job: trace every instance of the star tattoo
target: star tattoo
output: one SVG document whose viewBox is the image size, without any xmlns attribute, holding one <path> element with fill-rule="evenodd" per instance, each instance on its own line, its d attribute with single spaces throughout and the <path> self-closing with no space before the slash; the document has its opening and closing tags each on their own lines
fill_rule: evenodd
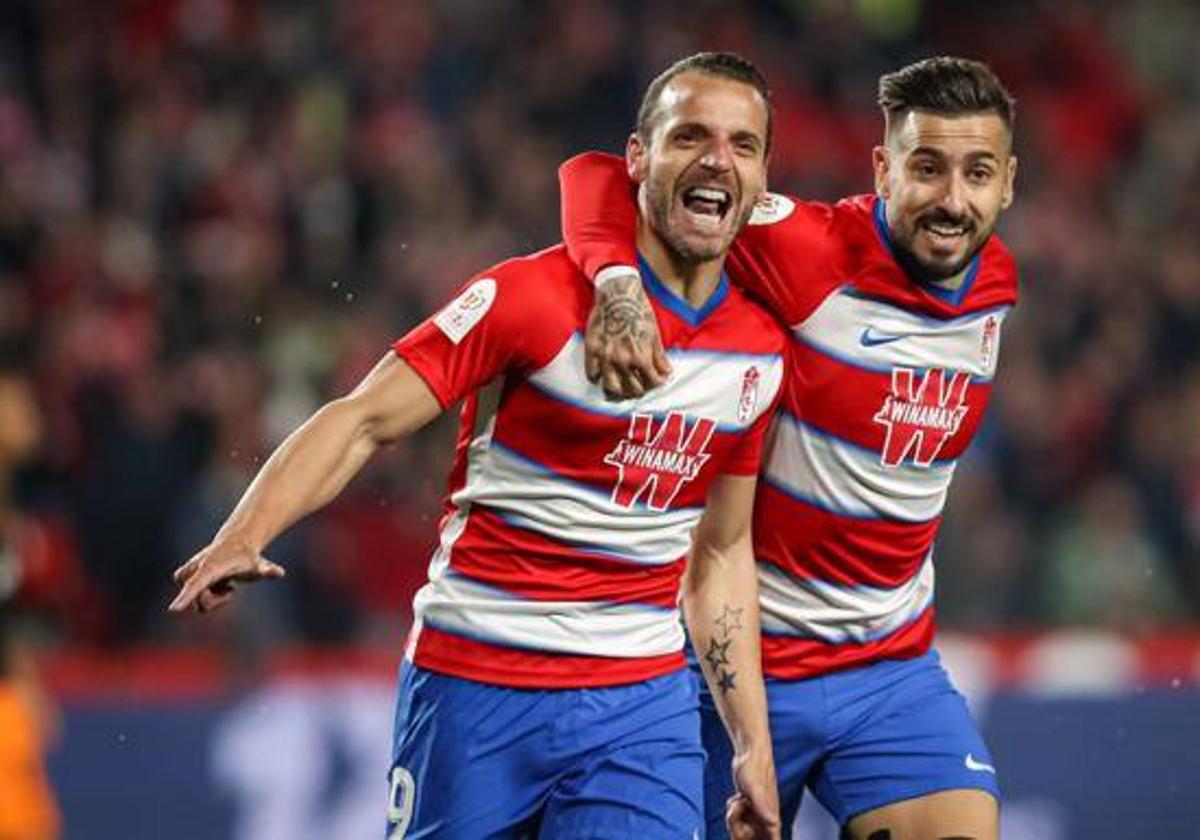
<svg viewBox="0 0 1200 840">
<path fill-rule="evenodd" d="M 735 677 L 735 673 L 731 671 L 720 671 L 718 678 L 718 684 L 722 691 L 723 695 L 736 688 Z"/>
<path fill-rule="evenodd" d="M 722 615 L 717 618 L 715 622 L 720 633 L 725 637 L 730 636 L 733 631 L 742 628 L 741 618 L 745 608 L 733 608 L 725 606 Z"/>
<path fill-rule="evenodd" d="M 729 648 L 731 644 L 731 640 L 720 642 L 714 639 L 710 639 L 710 646 L 708 651 L 705 656 L 714 672 L 718 671 L 721 665 L 725 665 L 729 664 Z"/>
</svg>

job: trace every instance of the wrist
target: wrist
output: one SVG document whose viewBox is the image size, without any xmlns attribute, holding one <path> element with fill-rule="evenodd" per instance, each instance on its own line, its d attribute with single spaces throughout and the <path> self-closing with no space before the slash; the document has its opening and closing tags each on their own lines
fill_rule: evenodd
<svg viewBox="0 0 1200 840">
<path fill-rule="evenodd" d="M 609 265 L 597 272 L 594 279 L 594 286 L 598 291 L 615 281 L 623 280 L 627 282 L 631 280 L 640 284 L 640 274 L 635 266 L 622 264 Z"/>
<path fill-rule="evenodd" d="M 221 529 L 212 540 L 212 544 L 226 546 L 231 549 L 256 555 L 261 555 L 267 542 L 256 537 L 247 531 L 240 528 Z"/>
<path fill-rule="evenodd" d="M 771 754 L 772 747 L 769 729 L 765 729 L 761 732 L 747 733 L 743 732 L 735 733 L 731 738 L 735 759 L 747 759 Z"/>
</svg>

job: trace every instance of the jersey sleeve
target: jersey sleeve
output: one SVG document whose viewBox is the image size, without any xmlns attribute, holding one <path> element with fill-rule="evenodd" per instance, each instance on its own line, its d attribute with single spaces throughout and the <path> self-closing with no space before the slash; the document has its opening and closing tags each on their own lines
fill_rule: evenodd
<svg viewBox="0 0 1200 840">
<path fill-rule="evenodd" d="M 757 418 L 741 437 L 727 458 L 722 468 L 722 473 L 734 475 L 756 475 L 759 470 L 767 433 L 780 402 L 779 394 L 777 394 L 770 407 Z"/>
<path fill-rule="evenodd" d="M 636 252 L 637 208 L 633 196 L 633 186 L 621 157 L 597 152 L 588 152 L 573 157 L 561 165 L 559 171 L 563 236 L 570 260 L 590 279 L 595 280 L 603 268 L 615 265 L 637 266 Z"/>
<path fill-rule="evenodd" d="M 521 366 L 526 352 L 524 337 L 531 327 L 525 309 L 519 305 L 521 277 L 498 274 L 477 276 L 465 284 L 449 304 L 394 343 L 391 347 L 428 385 L 444 410 L 506 369 Z"/>
<path fill-rule="evenodd" d="M 756 296 L 779 318 L 791 327 L 802 323 L 833 290 L 843 283 L 846 272 L 846 254 L 835 231 L 835 209 L 827 205 L 805 202 L 781 194 L 767 193 L 759 203 L 749 221 L 732 245 L 728 259 L 728 271 L 736 283 Z"/>
</svg>

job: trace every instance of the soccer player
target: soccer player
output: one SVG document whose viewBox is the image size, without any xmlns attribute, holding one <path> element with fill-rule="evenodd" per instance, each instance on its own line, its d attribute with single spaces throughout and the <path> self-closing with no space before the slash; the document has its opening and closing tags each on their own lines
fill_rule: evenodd
<svg viewBox="0 0 1200 840">
<path fill-rule="evenodd" d="M 1000 212 L 1011 204 L 1017 162 L 1012 150 L 1014 101 L 989 68 L 977 62 L 945 57 L 921 61 L 880 78 L 879 100 L 884 116 L 884 140 L 873 152 L 876 192 L 828 205 L 768 194 L 730 252 L 730 273 L 790 327 L 793 339 L 783 407 L 771 436 L 756 504 L 754 539 L 759 568 L 764 664 L 785 832 L 809 787 L 854 840 L 994 839 L 998 833 L 998 788 L 990 753 L 930 646 L 934 635 L 932 548 L 955 463 L 978 429 L 991 388 L 1003 321 L 1016 300 L 1015 261 L 993 232 Z M 614 162 L 592 153 L 570 161 L 563 168 L 565 239 L 574 259 L 600 283 L 589 341 L 588 374 L 611 392 L 640 392 L 656 386 L 671 364 L 657 348 L 640 290 L 629 276 L 634 223 L 628 183 Z M 707 779 L 709 837 L 720 835 L 718 812 L 729 787 L 718 768 L 729 745 L 713 725 L 712 707 L 702 698 L 706 747 L 718 759 Z"/>
<path fill-rule="evenodd" d="M 388 814 L 389 838 L 578 837 L 696 838 L 703 835 L 703 761 L 695 681 L 686 669 L 679 612 L 680 591 L 694 644 L 715 652 L 708 672 L 733 744 L 729 820 L 736 836 L 779 837 L 779 820 L 762 681 L 755 566 L 749 535 L 762 442 L 782 383 L 786 337 L 769 315 L 729 285 L 722 271 L 726 250 L 764 191 L 770 115 L 766 86 L 754 66 L 730 54 L 703 54 L 673 66 L 649 86 L 627 147 L 626 171 L 639 185 L 635 236 L 653 316 L 676 371 L 663 388 L 642 399 L 613 404 L 583 375 L 583 334 L 594 291 L 560 246 L 495 266 L 471 279 L 449 306 L 401 339 L 354 392 L 322 408 L 274 453 L 211 544 L 176 571 L 181 590 L 170 609 L 214 609 L 229 600 L 236 585 L 284 574 L 260 553 L 276 534 L 335 495 L 377 449 L 466 397 L 439 545 L 414 606 L 415 619 L 401 669 Z"/>
</svg>

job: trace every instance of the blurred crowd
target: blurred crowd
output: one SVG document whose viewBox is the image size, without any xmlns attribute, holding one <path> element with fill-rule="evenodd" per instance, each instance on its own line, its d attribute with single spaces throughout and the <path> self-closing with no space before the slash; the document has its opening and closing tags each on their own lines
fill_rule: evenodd
<svg viewBox="0 0 1200 840">
<path fill-rule="evenodd" d="M 777 112 L 771 186 L 823 201 L 872 190 L 869 158 L 882 126 L 874 101 L 877 76 L 918 57 L 948 52 L 987 59 L 1018 97 L 1018 199 L 1000 224 L 1022 267 L 1021 305 L 1007 324 L 994 403 L 983 435 L 959 469 L 938 548 L 941 624 L 973 631 L 1099 625 L 1137 633 L 1200 619 L 1200 8 L 1186 0 L 1150 3 L 948 0 L 691 0 L 258 0 L 5 0 L 0 10 L 0 428 L 0 484 L 0 600 L 15 601 L 30 627 L 54 644 L 123 645 L 213 631 L 165 618 L 171 571 L 207 541 L 271 449 L 324 400 L 351 387 L 389 346 L 478 268 L 558 240 L 557 163 L 579 150 L 622 148 L 643 84 L 671 60 L 699 49 L 734 49 L 754 59 L 771 79 Z M 379 457 L 329 510 L 296 527 L 269 552 L 291 570 L 287 581 L 257 590 L 221 624 L 257 641 L 374 639 L 394 644 L 426 565 L 452 448 L 453 416 Z"/>
</svg>

